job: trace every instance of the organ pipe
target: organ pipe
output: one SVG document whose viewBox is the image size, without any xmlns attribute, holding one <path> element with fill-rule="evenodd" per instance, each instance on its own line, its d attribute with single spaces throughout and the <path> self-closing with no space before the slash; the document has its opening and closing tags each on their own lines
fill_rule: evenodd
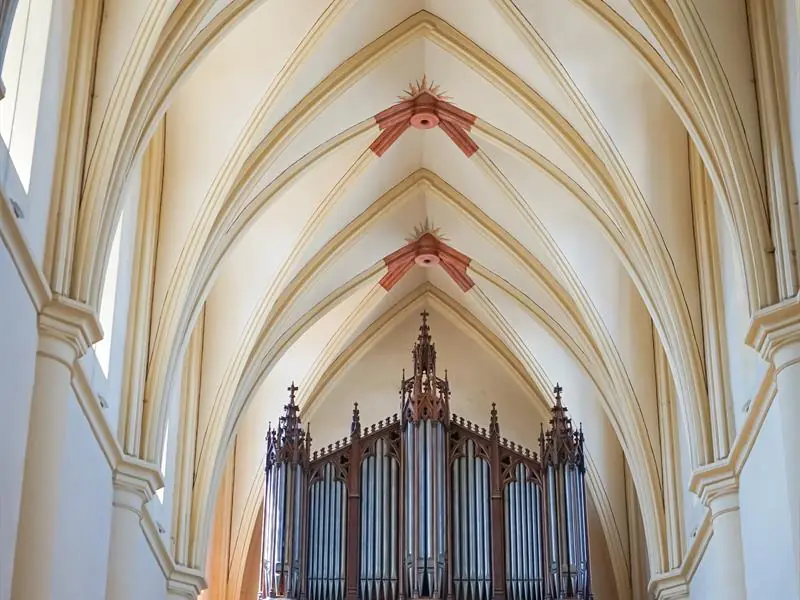
<svg viewBox="0 0 800 600">
<path fill-rule="evenodd" d="M 290 398 L 276 429 L 269 428 L 267 438 L 264 514 L 264 541 L 262 545 L 263 567 L 259 594 L 259 598 L 299 598 L 301 589 L 301 558 L 303 554 L 303 544 L 302 535 L 306 513 L 308 450 L 310 442 L 302 428 L 295 396 L 298 388 L 293 384 L 288 388 Z"/>
<path fill-rule="evenodd" d="M 547 532 L 549 543 L 546 548 L 548 569 L 547 586 L 548 598 L 566 598 L 584 600 L 592 598 L 589 556 L 585 478 L 584 436 L 581 427 L 576 432 L 561 400 L 562 389 L 558 384 L 554 390 L 556 401 L 551 411 L 550 427 L 546 434 L 543 429 L 540 436 L 540 453 L 542 467 L 545 473 L 545 493 L 547 509 Z"/>
<path fill-rule="evenodd" d="M 401 388 L 404 471 L 406 516 L 404 572 L 406 594 L 412 598 L 443 598 L 448 588 L 445 582 L 447 563 L 446 517 L 449 492 L 447 471 L 449 412 L 449 385 L 446 377 L 442 379 L 436 376 L 436 352 L 427 321 L 428 313 L 423 311 L 419 335 L 412 353 L 414 368 L 412 377 L 402 379 Z"/>
<path fill-rule="evenodd" d="M 460 455 L 452 464 L 452 506 L 451 518 L 454 544 L 452 577 L 453 587 L 453 597 L 457 600 L 487 600 L 492 597 L 492 575 L 490 545 L 491 523 L 489 516 L 490 496 L 489 463 L 484 456 L 480 456 L 477 444 L 474 440 L 466 440 Z"/>
<path fill-rule="evenodd" d="M 425 311 L 413 352 L 413 374 L 400 380 L 400 414 L 370 427 L 361 427 L 358 405 L 354 405 L 350 436 L 311 454 L 311 439 L 300 423 L 294 383 L 278 427 L 268 429 L 261 571 L 259 599 L 284 598 L 295 600 L 409 600 L 419 598 L 458 600 L 591 600 L 583 432 L 574 430 L 558 388 L 548 428 L 540 437 L 539 456 L 501 437 L 496 406 L 492 404 L 488 431 L 450 413 L 449 380 L 436 375 L 436 353 Z"/>
</svg>

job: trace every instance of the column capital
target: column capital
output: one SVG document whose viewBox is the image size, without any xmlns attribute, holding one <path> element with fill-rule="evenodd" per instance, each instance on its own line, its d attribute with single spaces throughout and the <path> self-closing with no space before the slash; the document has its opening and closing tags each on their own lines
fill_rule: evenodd
<svg viewBox="0 0 800 600">
<path fill-rule="evenodd" d="M 159 468 L 155 465 L 130 456 L 125 455 L 118 463 L 112 475 L 114 490 L 114 506 L 130 510 L 140 515 L 144 505 L 153 497 L 156 492 L 165 485 Z"/>
<path fill-rule="evenodd" d="M 738 475 L 733 464 L 728 459 L 723 459 L 699 468 L 694 471 L 689 483 L 689 489 L 699 497 L 705 506 L 711 509 L 712 518 L 733 510 L 738 510 L 738 494 L 739 486 Z"/>
<path fill-rule="evenodd" d="M 758 311 L 751 321 L 750 327 L 746 335 L 745 342 L 757 351 L 766 360 L 779 368 L 794 359 L 800 358 L 800 294 L 794 297 Z"/>
<path fill-rule="evenodd" d="M 177 564 L 169 577 L 167 582 L 169 598 L 178 598 L 188 600 L 195 600 L 203 590 L 207 588 L 207 583 L 203 574 L 201 571 Z"/>
<path fill-rule="evenodd" d="M 651 580 L 648 587 L 650 594 L 657 600 L 689 600 L 689 583 L 682 569 L 678 569 L 666 573 L 655 575 Z"/>
<path fill-rule="evenodd" d="M 41 310 L 38 317 L 39 347 L 39 353 L 46 355 L 66 364 L 71 369 L 74 361 L 84 355 L 90 346 L 102 338 L 103 334 L 98 318 L 93 309 L 87 305 L 63 296 L 55 295 Z"/>
</svg>

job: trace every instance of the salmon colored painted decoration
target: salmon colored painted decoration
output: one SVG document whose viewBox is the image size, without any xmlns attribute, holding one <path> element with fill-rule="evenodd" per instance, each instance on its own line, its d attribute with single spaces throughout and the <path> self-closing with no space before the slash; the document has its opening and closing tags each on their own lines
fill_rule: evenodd
<svg viewBox="0 0 800 600">
<path fill-rule="evenodd" d="M 440 265 L 464 292 L 468 292 L 475 283 L 466 272 L 471 259 L 439 240 L 432 233 L 425 233 L 418 239 L 408 244 L 384 258 L 388 271 L 379 283 L 388 291 L 415 265 L 428 268 Z"/>
<path fill-rule="evenodd" d="M 382 156 L 409 127 L 425 130 L 440 127 L 468 158 L 479 148 L 468 134 L 477 117 L 457 107 L 436 92 L 438 88 L 426 84 L 424 77 L 422 83 L 412 87 L 413 93 L 408 93 L 400 102 L 377 114 L 375 119 L 382 132 L 370 147 L 377 156 Z"/>
</svg>

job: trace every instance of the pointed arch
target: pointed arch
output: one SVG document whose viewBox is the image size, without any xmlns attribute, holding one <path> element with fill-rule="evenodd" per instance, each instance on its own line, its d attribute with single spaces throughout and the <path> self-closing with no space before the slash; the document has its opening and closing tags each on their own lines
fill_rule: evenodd
<svg viewBox="0 0 800 600">
<path fill-rule="evenodd" d="M 150 398 L 160 398 L 170 385 L 169 376 L 181 351 L 211 275 L 209 268 L 215 267 L 256 212 L 287 183 L 313 161 L 306 155 L 250 200 L 255 183 L 274 162 L 290 138 L 359 78 L 374 67 L 390 53 L 413 39 L 423 37 L 439 44 L 492 82 L 525 110 L 556 139 L 603 194 L 609 206 L 620 206 L 621 215 L 629 213 L 602 160 L 555 109 L 506 68 L 445 22 L 429 13 L 417 13 L 340 65 L 289 112 L 256 148 L 228 198 L 209 199 L 207 205 L 218 206 L 223 212 L 205 210 L 194 231 L 207 232 L 183 255 L 167 297 L 154 349 L 154 374 L 148 384 Z M 682 383 L 682 398 L 693 429 L 692 452 L 694 464 L 703 464 L 707 461 L 709 440 L 706 393 L 698 345 L 690 333 L 679 328 L 688 318 L 674 270 L 664 258 L 667 252 L 650 215 L 639 200 L 627 199 L 640 207 L 640 218 L 648 223 L 647 235 L 638 231 L 635 224 L 628 222 L 626 243 L 633 250 L 648 246 L 652 248 L 666 272 L 652 270 L 654 253 L 641 249 L 638 263 L 642 269 L 651 269 L 649 300 L 659 309 L 654 312 L 676 375 Z M 153 403 L 154 412 L 147 418 L 143 448 L 154 455 L 158 450 L 159 431 L 157 424 L 165 408 Z M 352 135 L 370 131 L 370 121 L 365 121 L 317 147 L 314 152 L 330 151 Z M 193 276 L 197 284 L 175 283 Z M 662 273 L 670 283 L 665 290 L 659 277 Z M 636 188 L 628 178 L 628 189 Z M 650 240 L 646 245 L 642 239 L 648 236 Z"/>
</svg>

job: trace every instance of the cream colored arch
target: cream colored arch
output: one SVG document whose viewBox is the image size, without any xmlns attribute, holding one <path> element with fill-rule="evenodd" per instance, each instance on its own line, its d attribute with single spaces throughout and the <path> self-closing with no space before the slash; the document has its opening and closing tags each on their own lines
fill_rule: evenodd
<svg viewBox="0 0 800 600">
<path fill-rule="evenodd" d="M 636 398 L 623 364 L 615 351 L 603 351 L 614 346 L 609 339 L 598 345 L 596 335 L 605 336 L 605 331 L 590 331 L 575 310 L 570 299 L 573 294 L 582 294 L 581 290 L 564 290 L 557 281 L 526 248 L 465 198 L 430 172 L 417 172 L 411 179 L 429 188 L 464 214 L 472 223 L 490 236 L 498 246 L 542 284 L 563 308 L 581 334 L 584 346 L 598 353 L 592 364 L 610 374 L 602 378 L 609 386 L 605 396 L 613 398 L 615 403 L 604 406 L 632 466 L 641 495 L 652 501 L 653 513 L 648 513 L 648 523 L 653 524 L 647 535 L 657 549 L 663 545 L 663 515 L 659 512 L 657 499 L 660 495 L 660 484 L 656 461 L 649 439 Z M 272 316 L 263 328 L 253 328 L 260 333 L 257 342 L 250 350 L 250 356 L 235 379 L 226 377 L 226 381 L 236 381 L 236 385 L 218 396 L 209 423 L 208 443 L 200 451 L 196 490 L 201 499 L 198 511 L 211 499 L 221 461 L 244 405 L 290 342 L 284 342 L 286 335 L 281 336 L 278 351 L 269 342 L 271 327 L 281 321 L 283 312 L 337 251 L 373 220 L 390 201 L 395 207 L 415 182 L 407 180 L 402 186 L 382 198 L 319 251 L 297 276 L 277 302 Z M 653 552 L 655 570 L 661 569 L 661 553 Z M 329 307 L 336 302 L 328 296 L 321 305 Z M 291 326 L 292 336 L 299 336 L 302 330 Z M 313 321 L 306 316 L 307 323 Z"/>
<path fill-rule="evenodd" d="M 325 370 L 301 407 L 305 422 L 313 422 L 313 408 L 339 376 L 369 351 L 395 323 L 420 306 L 428 302 L 441 311 L 443 315 L 467 327 L 467 333 L 506 367 L 511 375 L 530 395 L 537 418 L 544 421 L 548 418 L 550 402 L 548 392 L 552 386 L 540 365 L 531 356 L 533 370 L 515 355 L 513 351 L 476 316 L 446 293 L 429 283 L 424 283 L 401 299 L 381 315 L 347 346 Z M 619 599 L 628 598 L 630 593 L 627 583 L 629 579 L 629 568 L 619 532 L 601 480 L 589 458 L 589 486 L 598 511 L 611 558 Z M 237 591 L 241 586 L 249 543 L 261 504 L 264 476 L 260 466 L 254 476 L 238 530 L 240 534 L 234 542 L 231 570 L 234 597 L 238 597 Z"/>
<path fill-rule="evenodd" d="M 513 345 L 530 372 L 536 373 L 538 364 L 515 330 L 511 328 L 488 297 L 481 282 L 485 281 L 503 292 L 515 301 L 534 319 L 540 322 L 549 332 L 573 357 L 586 375 L 596 385 L 605 413 L 616 433 L 623 428 L 617 420 L 621 416 L 610 408 L 613 404 L 609 397 L 614 394 L 614 383 L 607 368 L 602 364 L 602 359 L 596 355 L 587 355 L 566 332 L 549 319 L 545 311 L 521 290 L 478 263 L 472 262 L 470 271 L 478 282 L 471 292 L 478 297 L 478 302 L 491 317 L 501 320 L 500 328 L 514 341 Z M 637 490 L 642 489 L 647 498 L 640 500 L 640 509 L 642 513 L 650 568 L 651 572 L 661 572 L 665 569 L 666 549 L 666 531 L 683 527 L 683 523 L 670 523 L 663 509 L 662 498 L 662 484 L 659 479 L 655 485 L 642 473 L 632 467 L 632 454 L 638 451 L 627 445 L 627 441 L 617 433 L 617 437 L 625 455 Z"/>
<path fill-rule="evenodd" d="M 734 234 L 738 241 L 739 260 L 743 267 L 751 314 L 776 301 L 777 287 L 774 261 L 769 257 L 772 244 L 763 192 L 757 176 L 754 160 L 748 146 L 745 131 L 729 84 L 709 35 L 692 0 L 630 0 L 631 4 L 652 32 L 675 67 L 699 118 L 704 125 L 711 144 L 710 148 L 697 144 L 717 191 L 725 200 L 726 215 L 732 223 Z M 710 151 L 716 154 L 716 162 L 704 153 Z"/>
<path fill-rule="evenodd" d="M 152 64 L 168 65 L 172 58 L 168 50 L 186 41 L 183 37 L 170 39 L 166 34 L 175 30 L 169 23 L 174 23 L 176 15 L 182 14 L 189 3 L 184 0 L 150 0 L 121 67 L 102 120 L 95 146 L 86 158 L 86 185 L 81 196 L 81 209 L 79 213 L 71 287 L 74 297 L 89 302 L 94 306 L 99 306 L 99 295 L 102 285 L 91 295 L 84 293 L 84 271 L 77 265 L 86 260 L 92 260 L 98 251 L 106 256 L 98 256 L 101 263 L 100 278 L 104 276 L 111 238 L 121 211 L 122 186 L 134 162 L 134 155 L 124 155 L 115 151 L 122 145 L 122 141 L 133 132 L 129 118 L 133 107 L 141 94 L 140 83 Z M 108 239 L 95 246 L 90 235 L 82 235 L 82 229 L 88 227 L 88 233 L 94 228 L 95 234 L 101 231 L 101 223 L 106 223 L 110 228 Z M 116 173 L 119 187 L 114 190 L 113 202 L 108 201 L 108 182 Z M 155 128 L 155 122 L 149 133 L 141 132 L 141 153 Z M 82 209 L 88 204 L 92 204 L 95 212 L 90 219 Z M 205 0 L 208 4 L 214 0 Z"/>
<path fill-rule="evenodd" d="M 217 232 L 205 247 L 207 254 L 215 253 L 214 257 L 199 261 L 205 265 L 216 265 L 241 229 L 267 198 L 275 195 L 271 185 L 253 201 L 243 205 L 249 197 L 253 184 L 273 162 L 289 137 L 341 93 L 343 89 L 394 49 L 422 35 L 440 45 L 471 66 L 522 106 L 560 143 L 569 143 L 567 150 L 575 159 L 589 179 L 596 182 L 611 206 L 617 205 L 622 215 L 627 212 L 618 199 L 614 185 L 602 162 L 553 108 L 514 75 L 446 23 L 428 13 L 418 13 L 346 61 L 298 104 L 263 141 L 248 162 L 244 178 L 235 186 L 231 201 L 213 203 L 225 206 L 225 213 L 236 217 L 218 217 L 214 225 L 208 223 L 212 217 L 206 212 L 206 225 L 198 224 L 198 229 L 210 232 L 214 226 Z M 654 304 L 669 303 L 662 310 L 654 312 L 676 375 L 681 383 L 682 396 L 693 431 L 693 456 L 697 465 L 705 462 L 709 435 L 704 383 L 698 345 L 689 331 L 681 329 L 678 324 L 688 322 L 688 316 L 673 269 L 664 257 L 666 252 L 660 237 L 651 235 L 651 245 L 656 247 L 671 286 L 667 291 L 661 287 L 663 278 L 655 273 L 652 278 L 653 291 L 644 297 Z M 160 327 L 156 335 L 154 374 L 149 383 L 149 398 L 161 398 L 169 385 L 168 377 L 185 341 L 175 337 L 180 331 L 183 338 L 188 337 L 189 325 L 198 305 L 188 298 L 203 298 L 195 293 L 178 292 L 173 285 L 168 293 L 161 321 L 173 326 L 172 331 L 164 334 Z M 164 421 L 165 408 L 154 401 L 155 408 L 148 416 L 144 435 L 146 450 L 154 456 L 158 453 L 161 434 L 157 424 Z M 211 276 L 188 259 L 175 271 L 179 278 L 189 273 L 207 281 Z M 654 258 L 643 255 L 639 264 L 649 265 Z M 182 306 L 183 315 L 179 317 L 173 313 Z M 203 288 L 203 283 L 193 286 L 197 290 Z M 184 255 L 200 254 L 199 249 Z M 650 217 L 649 231 L 655 227 Z M 626 243 L 636 249 L 630 239 Z"/>
<path fill-rule="evenodd" d="M 649 288 L 640 289 L 670 357 L 670 363 L 682 393 L 686 416 L 692 423 L 692 430 L 701 436 L 691 446 L 694 465 L 698 466 L 712 459 L 707 394 L 699 345 L 692 332 L 691 320 L 674 264 L 661 237 L 659 229 L 638 186 L 618 150 L 591 107 L 546 42 L 520 12 L 512 0 L 495 0 L 504 16 L 519 33 L 531 52 L 577 109 L 601 149 L 599 158 L 608 166 L 608 175 L 613 180 L 618 193 L 624 200 L 624 205 L 617 207 L 613 203 L 608 207 L 615 211 L 620 223 L 629 218 L 634 232 L 639 232 L 646 255 L 639 264 L 648 264 L 648 258 L 656 263 L 656 274 Z M 676 352 L 682 354 L 678 360 L 691 366 L 688 371 L 676 370 Z M 670 298 L 665 307 L 660 303 L 660 298 Z M 654 311 L 652 302 L 661 308 Z M 604 170 L 597 170 L 597 174 L 605 174 Z M 648 297 L 648 291 L 656 295 Z M 658 316 L 667 317 L 664 322 Z M 614 188 L 605 184 L 610 191 Z"/>
<path fill-rule="evenodd" d="M 382 196 L 367 210 L 326 244 L 298 274 L 271 308 L 269 318 L 262 321 L 251 321 L 247 331 L 258 335 L 259 341 L 252 345 L 242 345 L 246 352 L 264 345 L 274 330 L 279 329 L 286 310 L 307 287 L 317 274 L 330 264 L 338 252 L 391 206 L 397 208 L 410 193 L 421 186 L 432 191 L 435 195 L 461 212 L 473 225 L 486 233 L 500 249 L 516 262 L 543 286 L 569 317 L 572 323 L 581 332 L 584 345 L 588 348 L 598 347 L 598 337 L 605 340 L 599 346 L 603 348 L 614 348 L 606 330 L 589 328 L 572 300 L 577 296 L 585 296 L 585 292 L 574 286 L 565 290 L 557 279 L 519 242 L 504 229 L 494 222 L 469 200 L 430 171 L 420 170 L 413 174 Z M 613 349 L 604 360 L 607 369 L 620 375 L 614 382 L 615 396 L 630 398 L 630 407 L 619 411 L 620 416 L 639 412 L 632 407 L 637 404 L 631 387 L 623 364 Z M 231 383 L 231 387 L 220 389 L 212 413 L 211 421 L 224 420 L 228 404 L 224 399 L 232 397 L 245 366 L 241 363 L 235 371 L 235 376 L 226 376 L 225 380 Z M 641 425 L 632 427 L 639 429 L 643 439 L 647 439 L 647 434 Z M 593 311 L 590 299 L 583 299 L 588 311 Z M 255 314 L 263 314 L 266 307 L 262 306 Z M 244 339 L 252 339 L 250 334 Z"/>
<path fill-rule="evenodd" d="M 99 230 L 86 225 L 82 230 L 94 234 L 91 239 L 99 239 L 99 244 L 93 248 L 87 235 L 79 234 L 76 281 L 73 291 L 76 296 L 96 303 L 107 259 L 108 247 L 119 210 L 118 204 L 122 185 L 135 156 L 141 152 L 155 124 L 166 109 L 170 93 L 198 59 L 220 39 L 233 23 L 261 0 L 235 0 L 223 9 L 202 32 L 195 36 L 173 63 L 163 64 L 170 52 L 157 52 L 140 86 L 136 105 L 128 111 L 126 102 L 117 101 L 117 89 L 110 105 L 108 123 L 125 123 L 125 132 L 118 138 L 109 126 L 104 127 L 99 138 L 97 154 L 105 166 L 90 168 L 83 203 L 88 213 L 103 211 L 108 203 L 112 207 Z M 737 176 L 752 182 L 751 170 L 725 160 L 727 147 L 716 138 L 711 152 L 702 135 L 703 128 L 695 125 L 691 107 L 683 99 L 669 68 L 660 56 L 632 26 L 600 0 L 572 0 L 578 3 L 629 45 L 642 60 L 658 85 L 665 93 L 695 140 L 712 178 L 717 183 L 721 162 L 727 176 L 724 180 L 727 198 L 735 197 L 742 204 L 739 188 L 729 183 Z M 293 54 L 280 76 L 288 75 L 349 4 L 349 0 L 333 0 L 318 23 Z M 198 25 L 211 4 L 209 0 L 184 1 L 166 29 L 176 40 L 184 40 Z M 769 280 L 759 286 L 752 282 L 759 278 L 768 278 L 769 262 L 766 270 L 749 263 L 763 261 L 762 251 L 742 256 L 751 298 L 760 294 L 751 290 L 769 289 Z M 755 217 L 756 235 L 748 234 L 749 220 L 734 219 L 740 246 L 746 248 L 745 238 L 753 238 L 757 242 L 769 239 L 762 209 Z M 282 91 L 278 84 L 265 97 L 230 157 L 241 156 L 247 146 L 247 131 L 252 131 L 258 115 L 265 115 L 273 99 Z M 663 44 L 676 29 L 669 31 L 666 40 L 660 27 L 662 15 L 639 2 L 634 2 L 640 13 Z M 128 68 L 123 71 L 119 90 L 129 89 L 140 69 Z M 705 112 L 695 116 L 707 129 L 716 123 Z M 151 58 L 147 52 L 131 52 L 129 63 Z M 80 268 L 89 258 L 93 264 L 84 271 Z M 133 48 L 147 45 L 139 40 L 141 29 Z M 143 29 L 147 33 L 158 30 L 157 26 Z M 96 225 L 96 218 L 81 218 Z M 236 160 L 227 160 L 226 167 L 235 164 Z M 167 4 L 152 2 L 151 7 Z M 680 39 L 671 41 L 680 47 Z M 696 81 L 688 78 L 689 87 Z M 287 77 L 279 77 L 281 85 Z M 703 95 L 701 90 L 693 96 Z M 750 255 L 757 257 L 748 261 Z"/>
</svg>

